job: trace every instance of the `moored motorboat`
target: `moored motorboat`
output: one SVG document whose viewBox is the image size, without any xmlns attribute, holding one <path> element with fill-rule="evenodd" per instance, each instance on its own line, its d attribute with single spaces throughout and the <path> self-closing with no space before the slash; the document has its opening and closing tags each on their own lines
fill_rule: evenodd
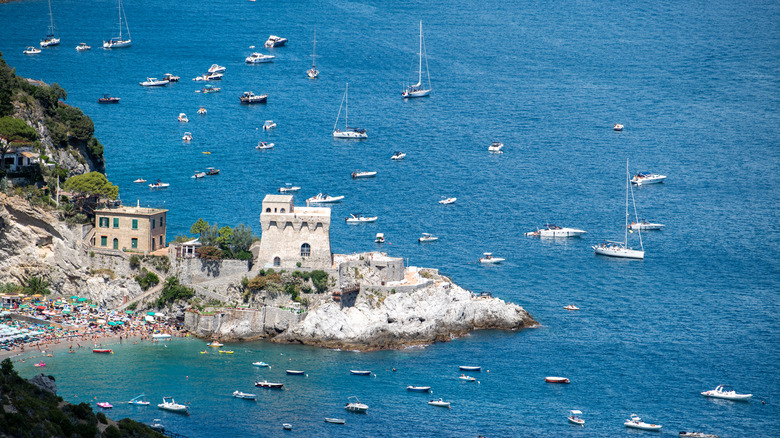
<svg viewBox="0 0 780 438">
<path fill-rule="evenodd" d="M 570 416 L 568 417 L 568 421 L 574 424 L 584 426 L 585 420 L 581 418 L 582 412 L 579 410 L 571 410 L 570 412 Z"/>
<path fill-rule="evenodd" d="M 220 66 L 217 64 L 212 64 L 212 66 L 208 69 L 208 73 L 222 73 L 226 71 L 226 67 L 222 66 Z"/>
<path fill-rule="evenodd" d="M 272 120 L 266 120 L 263 125 L 263 130 L 269 130 L 275 128 L 276 128 L 277 124 Z"/>
<path fill-rule="evenodd" d="M 662 425 L 646 423 L 639 417 L 635 414 L 631 414 L 630 418 L 624 422 L 624 426 L 631 428 L 643 430 L 656 431 L 660 431 Z"/>
<path fill-rule="evenodd" d="M 367 370 L 350 370 L 350 374 L 355 375 L 365 376 L 369 376 L 371 375 L 371 371 Z"/>
<path fill-rule="evenodd" d="M 545 382 L 552 383 L 557 383 L 566 384 L 570 383 L 570 379 L 563 377 L 551 376 L 547 376 L 549 377 L 545 377 Z"/>
<path fill-rule="evenodd" d="M 88 44 L 81 42 L 83 43 L 78 43 L 80 44 L 76 46 L 76 50 L 79 51 L 86 51 L 91 49 L 91 46 L 87 45 Z"/>
<path fill-rule="evenodd" d="M 286 374 L 291 375 L 305 375 L 305 371 L 301 370 L 286 370 Z"/>
<path fill-rule="evenodd" d="M 492 153 L 499 153 L 497 154 L 503 153 L 502 148 L 503 150 L 504 144 L 500 142 L 492 142 L 489 146 L 488 151 Z"/>
<path fill-rule="evenodd" d="M 395 151 L 391 157 L 391 160 L 398 161 L 403 160 L 406 156 L 405 152 L 397 151 L 396 152 Z"/>
<path fill-rule="evenodd" d="M 97 405 L 98 406 L 104 409 L 111 409 L 114 407 L 108 402 L 98 402 Z"/>
<path fill-rule="evenodd" d="M 580 310 L 579 308 L 572 304 L 569 305 L 563 307 L 565 308 L 563 309 L 568 310 Z"/>
<path fill-rule="evenodd" d="M 658 174 L 646 173 L 640 172 L 633 176 L 631 180 L 631 183 L 639 186 L 642 185 L 661 183 L 667 178 L 667 176 Z"/>
<path fill-rule="evenodd" d="M 113 350 L 109 349 L 97 349 L 97 348 L 92 350 L 94 354 L 95 353 L 108 354 L 113 354 Z"/>
<path fill-rule="evenodd" d="M 267 101 L 268 94 L 256 95 L 251 91 L 246 91 L 240 96 L 240 100 L 242 104 L 249 104 L 266 103 Z"/>
<path fill-rule="evenodd" d="M 353 224 L 365 223 L 374 222 L 377 220 L 377 216 L 369 217 L 357 214 L 351 214 L 350 217 L 345 218 L 346 223 Z"/>
<path fill-rule="evenodd" d="M 364 178 L 371 178 L 376 176 L 377 172 L 375 171 L 358 171 L 360 170 L 352 172 L 351 176 L 353 179 Z"/>
<path fill-rule="evenodd" d="M 441 398 L 437 400 L 431 400 L 427 403 L 430 405 L 440 407 L 451 408 L 451 403 L 447 401 L 443 401 L 443 399 Z"/>
<path fill-rule="evenodd" d="M 464 374 L 462 374 L 459 376 L 459 380 L 470 382 L 476 381 L 476 378 L 472 376 L 468 376 Z"/>
<path fill-rule="evenodd" d="M 283 388 L 284 384 L 282 383 L 277 383 L 269 382 L 266 380 L 261 381 L 263 382 L 257 381 L 259 382 L 255 382 L 255 386 L 264 388 L 275 389 L 279 389 Z"/>
<path fill-rule="evenodd" d="M 188 407 L 184 405 L 176 403 L 173 397 L 163 397 L 163 402 L 160 404 L 158 404 L 158 408 L 172 412 L 181 413 L 187 413 Z"/>
<path fill-rule="evenodd" d="M 345 409 L 351 412 L 362 413 L 366 413 L 369 408 L 369 406 L 365 404 L 360 402 L 356 396 L 350 396 L 348 399 L 348 403 L 346 404 Z"/>
<path fill-rule="evenodd" d="M 266 55 L 261 53 L 255 52 L 244 59 L 247 64 L 255 64 L 271 62 L 276 57 L 272 55 Z"/>
<path fill-rule="evenodd" d="M 183 123 L 187 123 L 189 122 L 188 118 L 185 113 L 180 113 L 178 117 L 178 121 Z"/>
<path fill-rule="evenodd" d="M 420 392 L 427 393 L 431 391 L 431 387 L 429 386 L 413 386 L 411 385 L 406 387 L 407 391 L 414 392 Z"/>
<path fill-rule="evenodd" d="M 213 167 L 208 167 L 206 173 L 206 175 L 211 176 L 217 175 L 220 173 L 220 169 L 217 169 Z"/>
<path fill-rule="evenodd" d="M 220 343 L 215 340 L 208 344 L 207 345 L 207 346 L 212 347 L 221 347 L 225 345 L 221 343 Z"/>
<path fill-rule="evenodd" d="M 461 365 L 460 367 L 459 365 L 459 370 L 464 371 L 477 372 L 481 372 L 481 366 L 465 366 Z"/>
<path fill-rule="evenodd" d="M 383 233 L 377 233 L 375 237 L 375 243 L 381 244 L 385 242 L 385 238 Z"/>
<path fill-rule="evenodd" d="M 438 240 L 438 237 L 431 235 L 433 234 L 426 233 L 422 233 L 422 236 L 418 238 L 418 242 L 420 243 L 424 243 L 433 242 Z"/>
<path fill-rule="evenodd" d="M 314 204 L 333 203 L 338 202 L 344 199 L 344 195 L 338 196 L 331 196 L 323 193 L 319 193 L 313 197 L 307 199 L 307 204 L 312 203 L 310 204 Z"/>
<path fill-rule="evenodd" d="M 28 46 L 23 52 L 23 54 L 39 54 L 43 52 L 41 50 L 37 48 L 32 46 Z"/>
<path fill-rule="evenodd" d="M 324 420 L 325 422 L 335 424 L 345 424 L 347 420 L 343 419 L 333 418 L 326 417 Z"/>
<path fill-rule="evenodd" d="M 103 104 L 112 104 L 119 103 L 120 99 L 121 98 L 115 97 L 113 97 L 107 94 L 104 94 L 103 97 L 102 97 L 98 99 L 98 103 Z"/>
<path fill-rule="evenodd" d="M 191 178 L 200 179 L 200 178 L 204 178 L 206 175 L 206 173 L 201 171 L 195 171 L 194 175 L 191 176 Z M 221 350 L 218 352 L 223 353 L 225 352 Z"/>
<path fill-rule="evenodd" d="M 752 394 L 739 394 L 735 391 L 724 385 L 719 385 L 713 390 L 705 391 L 701 393 L 703 396 L 707 397 L 723 399 L 735 401 L 745 401 L 749 400 L 752 396 Z"/>
<path fill-rule="evenodd" d="M 132 399 L 127 402 L 129 404 L 141 406 L 147 406 L 151 403 L 150 402 L 142 400 L 141 400 L 145 395 L 146 394 L 142 394 Z"/>
<path fill-rule="evenodd" d="M 622 131 L 624 127 L 622 124 L 617 123 L 613 126 L 613 130 L 616 131 Z"/>
<path fill-rule="evenodd" d="M 164 86 L 169 84 L 169 81 L 164 79 L 160 80 L 156 78 L 147 78 L 147 80 L 139 83 L 141 86 L 150 87 Z"/>
<path fill-rule="evenodd" d="M 719 438 L 719 436 L 714 434 L 709 434 L 701 432 L 692 432 L 680 431 L 679 433 L 679 437 L 682 438 Z"/>
<path fill-rule="evenodd" d="M 207 111 L 205 107 L 200 107 L 197 112 L 197 114 L 202 115 L 208 114 L 207 113 Z"/>
<path fill-rule="evenodd" d="M 269 364 L 262 361 L 258 362 L 256 362 L 252 363 L 253 366 L 260 367 L 270 367 L 270 365 Z"/>
<path fill-rule="evenodd" d="M 135 183 L 145 183 L 146 181 L 146 180 L 142 178 L 139 178 L 133 181 Z"/>
<path fill-rule="evenodd" d="M 666 225 L 658 223 L 651 223 L 644 219 L 637 222 L 633 222 L 628 226 L 632 230 L 659 230 L 661 229 Z"/>
<path fill-rule="evenodd" d="M 238 398 L 240 399 L 256 401 L 258 397 L 254 394 L 241 392 L 241 391 L 236 390 L 232 394 L 234 398 Z"/>
<path fill-rule="evenodd" d="M 288 423 L 283 423 L 282 426 L 284 430 L 292 430 L 292 425 Z"/>
<path fill-rule="evenodd" d="M 256 147 L 256 149 L 258 149 L 262 150 L 266 149 L 270 149 L 274 148 L 275 144 L 264 141 L 259 141 Z"/>
<path fill-rule="evenodd" d="M 157 180 L 155 183 L 149 184 L 149 187 L 152 189 L 156 189 L 167 188 L 171 185 L 169 183 L 165 183 L 160 181 L 161 180 Z"/>
<path fill-rule="evenodd" d="M 558 226 L 554 224 L 546 224 L 544 228 L 539 228 L 535 231 L 525 233 L 526 236 L 533 237 L 548 237 L 552 238 L 571 237 L 577 237 L 587 233 L 583 230 Z"/>
<path fill-rule="evenodd" d="M 270 35 L 269 37 L 264 44 L 264 46 L 268 48 L 284 46 L 288 41 L 288 39 L 274 35 Z"/>
<path fill-rule="evenodd" d="M 161 433 L 165 431 L 165 427 L 163 423 L 162 423 L 160 419 L 154 419 L 152 424 L 148 427 L 155 431 Z"/>
<path fill-rule="evenodd" d="M 502 262 L 505 261 L 505 258 L 495 257 L 489 252 L 485 252 L 484 254 L 483 252 L 483 257 L 479 259 L 479 262 L 483 264 L 497 264 Z"/>
<path fill-rule="evenodd" d="M 221 91 L 221 88 L 213 86 L 212 84 L 207 84 L 199 91 L 202 93 L 206 94 L 213 93 L 217 93 Z"/>
<path fill-rule="evenodd" d="M 445 205 L 452 204 L 456 202 L 457 198 L 453 197 L 446 197 L 442 196 L 442 199 L 438 201 L 439 203 L 440 204 Z"/>
<path fill-rule="evenodd" d="M 296 192 L 300 190 L 302 188 L 298 186 L 294 186 L 290 183 L 286 183 L 285 186 L 278 189 L 279 192 L 282 193 Z"/>
<path fill-rule="evenodd" d="M 177 82 L 180 80 L 180 76 L 176 76 L 170 73 L 165 73 L 162 77 L 170 82 Z"/>
</svg>

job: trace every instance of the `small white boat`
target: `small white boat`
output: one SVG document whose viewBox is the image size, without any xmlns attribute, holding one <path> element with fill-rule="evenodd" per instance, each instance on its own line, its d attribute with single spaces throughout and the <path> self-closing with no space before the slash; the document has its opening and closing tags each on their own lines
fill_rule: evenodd
<svg viewBox="0 0 780 438">
<path fill-rule="evenodd" d="M 195 171 L 194 175 L 191 176 L 191 178 L 200 179 L 200 178 L 204 178 L 206 175 L 206 173 L 202 171 Z"/>
<path fill-rule="evenodd" d="M 257 397 L 255 394 L 241 392 L 237 390 L 232 393 L 233 397 L 241 399 L 250 400 L 256 401 Z"/>
<path fill-rule="evenodd" d="M 149 184 L 149 187 L 152 189 L 156 189 L 167 188 L 171 185 L 169 183 L 165 183 L 160 181 L 161 180 L 157 180 L 155 183 Z"/>
<path fill-rule="evenodd" d="M 83 43 L 79 43 L 79 45 L 75 47 L 77 51 L 86 51 L 91 49 L 91 46 L 87 45 L 88 44 L 81 42 Z"/>
<path fill-rule="evenodd" d="M 161 433 L 165 431 L 165 427 L 163 423 L 162 423 L 160 419 L 154 419 L 152 424 L 148 426 L 153 430 Z"/>
<path fill-rule="evenodd" d="M 205 80 L 209 81 L 214 80 L 222 80 L 224 74 L 220 73 L 210 73 L 205 75 Z"/>
<path fill-rule="evenodd" d="M 288 41 L 288 39 L 274 35 L 270 35 L 269 37 L 264 44 L 264 46 L 268 48 L 284 46 Z"/>
<path fill-rule="evenodd" d="M 269 130 L 277 127 L 277 124 L 272 120 L 266 120 L 263 125 L 263 130 Z"/>
<path fill-rule="evenodd" d="M 616 131 L 622 131 L 624 127 L 622 124 L 617 123 L 613 126 L 613 130 Z"/>
<path fill-rule="evenodd" d="M 440 205 L 441 204 L 446 205 L 455 203 L 457 199 L 458 198 L 452 197 L 442 197 L 442 199 L 438 201 Z"/>
<path fill-rule="evenodd" d="M 39 54 L 42 52 L 41 50 L 37 48 L 32 46 L 28 46 L 23 52 L 25 54 Z"/>
<path fill-rule="evenodd" d="M 160 80 L 156 78 L 147 78 L 147 80 L 139 83 L 142 86 L 149 87 L 164 86 L 169 84 L 169 81 L 164 79 Z"/>
<path fill-rule="evenodd" d="M 279 192 L 282 193 L 296 192 L 300 190 L 302 188 L 298 186 L 294 186 L 290 183 L 286 183 L 285 186 L 278 189 Z"/>
<path fill-rule="evenodd" d="M 207 114 L 207 111 L 205 107 L 200 107 L 198 111 L 196 112 L 200 115 L 204 115 Z"/>
<path fill-rule="evenodd" d="M 405 152 L 397 151 L 391 156 L 391 160 L 398 161 L 403 160 L 406 156 Z"/>
<path fill-rule="evenodd" d="M 346 223 L 352 224 L 356 224 L 374 222 L 376 221 L 378 217 L 377 216 L 369 217 L 356 214 L 351 214 L 350 217 L 345 218 Z"/>
<path fill-rule="evenodd" d="M 282 426 L 284 430 L 292 430 L 292 425 L 288 423 L 283 423 Z"/>
<path fill-rule="evenodd" d="M 635 414 L 631 414 L 630 418 L 624 422 L 624 426 L 631 428 L 643 430 L 656 431 L 660 431 L 663 425 L 652 424 L 646 423 L 639 417 Z"/>
<path fill-rule="evenodd" d="M 141 400 L 145 395 L 146 394 L 142 394 L 132 399 L 127 402 L 129 404 L 141 406 L 147 406 L 151 403 L 150 402 L 142 400 Z"/>
<path fill-rule="evenodd" d="M 240 100 L 242 104 L 249 104 L 266 103 L 268 95 L 266 94 L 259 95 L 255 95 L 252 91 L 246 91 L 240 96 Z"/>
<path fill-rule="evenodd" d="M 418 238 L 418 242 L 421 243 L 433 242 L 438 240 L 438 237 L 432 235 L 428 233 L 422 233 L 422 236 Z"/>
<path fill-rule="evenodd" d="M 328 423 L 337 424 L 344 424 L 346 423 L 346 419 L 330 418 L 326 417 L 324 421 Z"/>
<path fill-rule="evenodd" d="M 499 142 L 492 142 L 487 150 L 491 153 L 496 153 L 498 154 L 503 153 L 502 148 L 504 147 L 503 143 Z"/>
<path fill-rule="evenodd" d="M 692 432 L 680 431 L 679 433 L 679 437 L 682 438 L 719 438 L 719 436 L 717 435 L 712 434 L 708 434 L 701 432 Z"/>
<path fill-rule="evenodd" d="M 486 252 L 482 254 L 485 256 L 481 258 L 480 257 L 479 262 L 485 264 L 497 264 L 502 262 L 505 261 L 505 258 L 493 257 L 492 253 Z"/>
<path fill-rule="evenodd" d="M 225 345 L 223 344 L 218 342 L 218 341 L 215 340 L 210 343 L 206 345 L 209 347 L 221 347 Z"/>
<path fill-rule="evenodd" d="M 459 380 L 470 382 L 472 382 L 476 381 L 476 378 L 472 376 L 468 376 L 464 374 L 462 374 L 459 376 Z"/>
<path fill-rule="evenodd" d="M 286 374 L 289 375 L 305 375 L 305 371 L 303 370 L 286 370 Z"/>
<path fill-rule="evenodd" d="M 307 198 L 307 203 L 315 204 L 332 203 L 338 202 L 344 199 L 344 196 L 332 196 L 320 193 L 308 199 Z"/>
<path fill-rule="evenodd" d="M 549 377 L 545 377 L 545 382 L 549 383 L 568 384 L 571 382 L 568 378 L 563 377 L 551 376 L 547 376 Z"/>
<path fill-rule="evenodd" d="M 180 113 L 178 117 L 178 121 L 184 123 L 188 123 L 189 121 L 189 120 L 185 113 Z"/>
<path fill-rule="evenodd" d="M 270 367 L 270 365 L 269 364 L 262 361 L 258 362 L 255 362 L 251 364 L 257 367 Z"/>
<path fill-rule="evenodd" d="M 414 392 L 422 392 L 427 393 L 431 391 L 431 387 L 429 386 L 411 386 L 411 385 L 406 387 L 407 391 Z"/>
<path fill-rule="evenodd" d="M 385 238 L 383 233 L 377 233 L 375 239 L 375 243 L 379 243 L 380 244 L 385 242 Z"/>
<path fill-rule="evenodd" d="M 341 103 L 332 134 L 334 138 L 349 139 L 367 139 L 367 131 L 364 129 L 349 127 L 348 120 L 348 84 L 347 82 L 345 93 Z M 342 106 L 345 107 L 345 126 L 344 130 L 337 128 L 340 116 Z"/>
<path fill-rule="evenodd" d="M 271 62 L 276 57 L 272 55 L 266 55 L 261 53 L 255 52 L 248 56 L 244 61 L 248 64 L 255 64 Z"/>
<path fill-rule="evenodd" d="M 642 185 L 661 183 L 668 177 L 663 175 L 648 173 L 638 173 L 631 178 L 631 183 L 639 186 Z"/>
<path fill-rule="evenodd" d="M 579 410 L 571 410 L 570 412 L 570 416 L 568 417 L 568 421 L 574 424 L 584 426 L 585 420 L 581 418 L 582 412 Z"/>
<path fill-rule="evenodd" d="M 182 413 L 187 413 L 188 407 L 184 405 L 176 403 L 173 397 L 163 397 L 163 403 L 158 404 L 158 408 L 169 411 L 173 412 Z"/>
<path fill-rule="evenodd" d="M 749 400 L 752 396 L 752 394 L 739 394 L 724 385 L 719 385 L 713 390 L 706 391 L 701 393 L 703 396 L 708 397 L 717 398 L 735 401 L 745 401 Z"/>
<path fill-rule="evenodd" d="M 579 308 L 572 304 L 569 305 L 563 307 L 565 308 L 563 309 L 568 310 L 580 310 Z"/>
<path fill-rule="evenodd" d="M 376 176 L 377 172 L 375 171 L 354 171 L 351 175 L 353 179 L 364 178 L 371 178 Z"/>
<path fill-rule="evenodd" d="M 451 408 L 451 403 L 446 401 L 444 401 L 441 398 L 437 400 L 431 400 L 427 403 L 430 405 L 440 407 Z"/>
<path fill-rule="evenodd" d="M 139 179 L 134 180 L 134 183 L 145 183 L 146 181 L 146 180 L 142 178 L 137 178 Z"/>
<path fill-rule="evenodd" d="M 351 375 L 369 376 L 371 375 L 371 371 L 367 370 L 350 370 Z"/>
<path fill-rule="evenodd" d="M 170 82 L 179 82 L 180 78 L 180 76 L 177 76 L 170 73 L 165 73 L 163 77 Z"/>
<path fill-rule="evenodd" d="M 276 144 L 263 141 L 261 141 L 257 143 L 256 149 L 258 149 L 262 150 L 266 149 L 270 149 L 274 148 L 275 145 Z"/>
<path fill-rule="evenodd" d="M 480 372 L 481 372 L 481 366 L 459 366 L 459 370 L 463 371 Z"/>
<path fill-rule="evenodd" d="M 351 412 L 361 413 L 365 413 L 369 409 L 368 405 L 360 402 L 356 396 L 350 396 L 348 399 L 348 403 L 346 404 L 345 409 Z"/>
<path fill-rule="evenodd" d="M 628 227 L 632 230 L 659 230 L 661 229 L 666 225 L 658 223 L 652 223 L 643 219 L 638 222 L 632 222 Z"/>
<path fill-rule="evenodd" d="M 533 237 L 557 238 L 570 237 L 577 237 L 587 233 L 583 230 L 558 226 L 554 224 L 546 224 L 544 228 L 539 228 L 535 231 L 525 233 L 526 236 Z"/>
<path fill-rule="evenodd" d="M 200 90 L 196 90 L 196 93 L 199 92 L 204 94 L 217 93 L 221 91 L 221 88 L 217 87 L 215 87 L 211 84 L 207 84 Z"/>
<path fill-rule="evenodd" d="M 255 386 L 264 388 L 275 389 L 280 389 L 285 385 L 282 383 L 277 383 L 269 382 L 266 380 L 261 381 L 263 382 L 255 382 Z"/>
<path fill-rule="evenodd" d="M 212 64 L 212 66 L 208 69 L 208 73 L 222 73 L 226 71 L 226 67 L 222 66 L 220 66 L 217 64 Z"/>
</svg>

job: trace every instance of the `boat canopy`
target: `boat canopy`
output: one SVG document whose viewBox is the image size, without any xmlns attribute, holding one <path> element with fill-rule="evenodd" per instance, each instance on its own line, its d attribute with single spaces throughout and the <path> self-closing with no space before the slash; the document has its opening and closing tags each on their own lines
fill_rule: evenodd
<svg viewBox="0 0 780 438">
<path fill-rule="evenodd" d="M 571 415 L 582 415 L 582 412 L 579 410 L 572 410 L 570 411 Z"/>
</svg>

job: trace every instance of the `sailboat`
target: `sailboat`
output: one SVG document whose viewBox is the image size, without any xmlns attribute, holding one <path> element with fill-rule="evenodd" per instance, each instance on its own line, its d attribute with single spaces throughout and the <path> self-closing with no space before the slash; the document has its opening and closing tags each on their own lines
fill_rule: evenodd
<svg viewBox="0 0 780 438">
<path fill-rule="evenodd" d="M 122 4 L 122 0 L 118 0 L 119 29 L 119 36 L 103 42 L 103 48 L 106 49 L 129 47 L 132 43 L 128 25 Z M 123 36 L 122 31 L 123 30 L 122 26 L 123 18 L 127 32 L 127 36 L 126 40 Z"/>
<path fill-rule="evenodd" d="M 46 38 L 40 41 L 40 46 L 45 47 L 56 46 L 60 44 L 60 39 L 56 32 L 56 28 L 54 24 L 51 2 L 51 0 L 48 1 L 49 6 L 50 24 Z"/>
<path fill-rule="evenodd" d="M 342 101 L 334 128 L 333 135 L 334 138 L 357 139 L 367 139 L 367 133 L 365 129 L 352 128 L 348 126 L 348 84 L 347 82 L 345 94 Z M 336 127 L 339 121 L 342 106 L 345 106 L 345 126 L 344 130 L 337 129 Z"/>
<path fill-rule="evenodd" d="M 419 58 L 418 77 L 418 81 L 416 84 L 408 86 L 403 90 L 402 94 L 404 98 L 412 98 L 429 96 L 431 91 L 430 78 L 427 61 L 427 52 L 426 55 L 426 70 L 428 77 L 428 87 L 424 88 L 422 85 L 422 78 L 421 74 L 422 70 L 422 59 L 424 48 L 422 26 L 422 21 L 420 21 L 420 35 Z"/>
<path fill-rule="evenodd" d="M 312 66 L 308 71 L 307 69 L 307 74 L 310 79 L 315 79 L 319 76 L 319 72 L 316 67 L 316 60 L 315 62 L 316 54 L 316 30 L 315 28 L 314 38 L 314 42 L 312 60 L 313 58 Z"/>
<path fill-rule="evenodd" d="M 641 250 L 634 249 L 628 246 L 628 238 L 629 228 L 628 219 L 629 215 L 628 208 L 628 196 L 630 190 L 635 216 L 638 218 L 633 192 L 630 182 L 630 174 L 628 168 L 628 161 L 627 159 L 626 176 L 626 190 L 625 213 L 625 236 L 623 242 L 618 242 L 610 241 L 599 244 L 592 247 L 596 254 L 620 258 L 639 259 L 644 259 L 644 250 L 641 235 L 641 230 L 638 230 Z"/>
</svg>

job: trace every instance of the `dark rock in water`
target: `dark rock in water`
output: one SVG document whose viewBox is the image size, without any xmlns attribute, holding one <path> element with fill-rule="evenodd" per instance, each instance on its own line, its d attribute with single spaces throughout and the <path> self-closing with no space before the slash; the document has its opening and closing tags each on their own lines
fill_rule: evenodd
<svg viewBox="0 0 780 438">
<path fill-rule="evenodd" d="M 54 379 L 52 376 L 48 376 L 41 374 L 30 379 L 29 382 L 34 385 L 43 390 L 51 393 L 55 395 L 57 390 L 56 384 Z"/>
</svg>

